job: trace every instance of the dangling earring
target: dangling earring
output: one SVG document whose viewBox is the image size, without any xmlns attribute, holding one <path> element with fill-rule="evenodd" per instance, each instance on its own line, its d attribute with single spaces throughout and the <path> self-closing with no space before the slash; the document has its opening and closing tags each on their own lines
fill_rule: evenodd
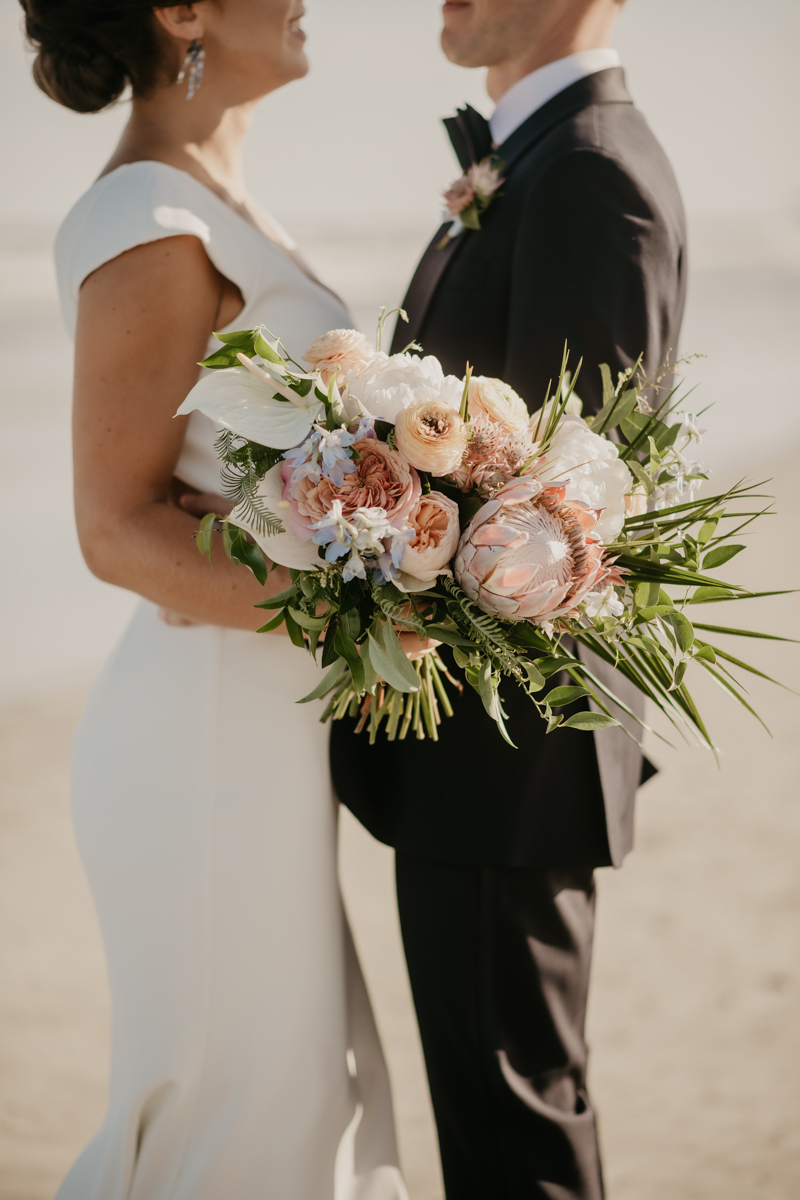
<svg viewBox="0 0 800 1200">
<path fill-rule="evenodd" d="M 202 82 L 205 52 L 202 42 L 195 39 L 190 42 L 176 81 L 177 86 L 182 84 L 188 70 L 188 86 L 186 99 L 191 100 Z"/>
</svg>

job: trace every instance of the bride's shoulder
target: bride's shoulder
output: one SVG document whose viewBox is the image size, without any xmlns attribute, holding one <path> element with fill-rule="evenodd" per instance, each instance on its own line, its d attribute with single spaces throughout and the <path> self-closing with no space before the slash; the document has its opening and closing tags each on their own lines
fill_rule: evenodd
<svg viewBox="0 0 800 1200">
<path fill-rule="evenodd" d="M 194 233 L 203 240 L 208 240 L 208 213 L 204 213 L 204 191 L 187 173 L 160 162 L 147 160 L 124 164 L 97 179 L 73 206 L 60 226 L 56 240 L 56 258 L 91 245 L 99 247 L 110 239 L 115 243 L 133 238 L 130 244 L 175 231 L 176 217 L 180 231 Z"/>
<path fill-rule="evenodd" d="M 78 292 L 83 281 L 100 266 L 136 246 L 178 234 L 192 234 L 207 245 L 211 236 L 209 223 L 213 218 L 202 187 L 183 171 L 158 161 L 146 160 L 121 165 L 97 179 L 73 206 L 60 226 L 55 242 L 55 256 L 61 302 L 68 327 L 73 324 Z"/>
</svg>

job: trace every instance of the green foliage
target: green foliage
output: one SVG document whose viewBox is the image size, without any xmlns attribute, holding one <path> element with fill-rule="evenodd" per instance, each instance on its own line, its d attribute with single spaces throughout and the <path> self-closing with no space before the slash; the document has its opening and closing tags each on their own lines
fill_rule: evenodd
<svg viewBox="0 0 800 1200">
<path fill-rule="evenodd" d="M 273 535 L 283 532 L 284 527 L 280 519 L 267 508 L 257 493 L 259 485 L 269 470 L 283 459 L 283 452 L 244 439 L 228 430 L 223 430 L 215 442 L 215 450 L 223 465 L 221 473 L 221 488 L 224 495 L 235 507 L 240 509 L 242 519 L 261 535 Z"/>
<path fill-rule="evenodd" d="M 262 334 L 267 331 L 261 326 L 256 329 L 235 331 L 228 333 L 214 333 L 214 337 L 224 345 L 198 364 L 203 368 L 222 369 L 239 365 L 238 354 L 242 353 L 249 357 L 257 356 L 286 368 L 288 363 L 277 351 L 277 342 L 270 344 Z"/>
</svg>

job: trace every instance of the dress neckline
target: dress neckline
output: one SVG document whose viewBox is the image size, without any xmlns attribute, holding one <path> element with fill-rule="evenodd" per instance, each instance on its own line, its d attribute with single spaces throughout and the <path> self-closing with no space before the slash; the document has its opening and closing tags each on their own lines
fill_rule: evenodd
<svg viewBox="0 0 800 1200">
<path fill-rule="evenodd" d="M 320 280 L 305 261 L 288 242 L 281 242 L 270 236 L 253 221 L 244 216 L 210 187 L 184 169 L 156 159 L 143 159 L 121 164 L 105 174 L 98 177 L 91 186 L 90 191 L 118 173 L 127 169 L 142 166 L 155 166 L 180 175 L 199 188 L 219 206 L 250 231 L 260 237 L 267 245 L 272 247 L 297 267 L 309 281 L 330 295 L 342 306 L 346 307 L 340 297 Z M 277 221 L 276 228 L 281 234 L 286 233 Z"/>
</svg>

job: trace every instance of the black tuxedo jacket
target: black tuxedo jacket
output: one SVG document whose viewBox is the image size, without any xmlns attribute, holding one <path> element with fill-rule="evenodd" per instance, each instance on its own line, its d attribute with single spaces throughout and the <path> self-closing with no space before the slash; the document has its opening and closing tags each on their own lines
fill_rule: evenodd
<svg viewBox="0 0 800 1200">
<path fill-rule="evenodd" d="M 550 380 L 557 380 L 566 339 L 573 364 L 584 358 L 577 390 L 589 412 L 601 407 L 600 362 L 609 363 L 613 377 L 643 354 L 648 375 L 676 351 L 685 295 L 685 225 L 680 195 L 668 160 L 627 92 L 621 68 L 598 72 L 561 92 L 530 117 L 496 152 L 505 164 L 502 192 L 483 216 L 481 231 L 465 231 L 440 249 L 445 227 L 438 231 L 420 262 L 404 303 L 411 323 L 397 326 L 394 351 L 414 339 L 442 362 L 445 372 L 462 375 L 469 360 L 476 374 L 502 378 L 534 409 L 541 405 Z M 439 742 L 387 742 L 382 734 L 374 747 L 345 720 L 333 724 L 331 746 L 332 777 L 339 797 L 376 837 L 405 853 L 443 860 L 549 868 L 618 865 L 633 843 L 633 801 L 643 767 L 637 746 L 619 729 L 590 734 L 566 729 L 545 736 L 545 725 L 522 692 L 509 685 L 502 692 L 516 751 L 504 744 L 469 686 L 455 703 L 456 719 L 443 719 Z M 613 688 L 635 710 L 642 711 L 638 692 L 617 677 Z"/>
</svg>

